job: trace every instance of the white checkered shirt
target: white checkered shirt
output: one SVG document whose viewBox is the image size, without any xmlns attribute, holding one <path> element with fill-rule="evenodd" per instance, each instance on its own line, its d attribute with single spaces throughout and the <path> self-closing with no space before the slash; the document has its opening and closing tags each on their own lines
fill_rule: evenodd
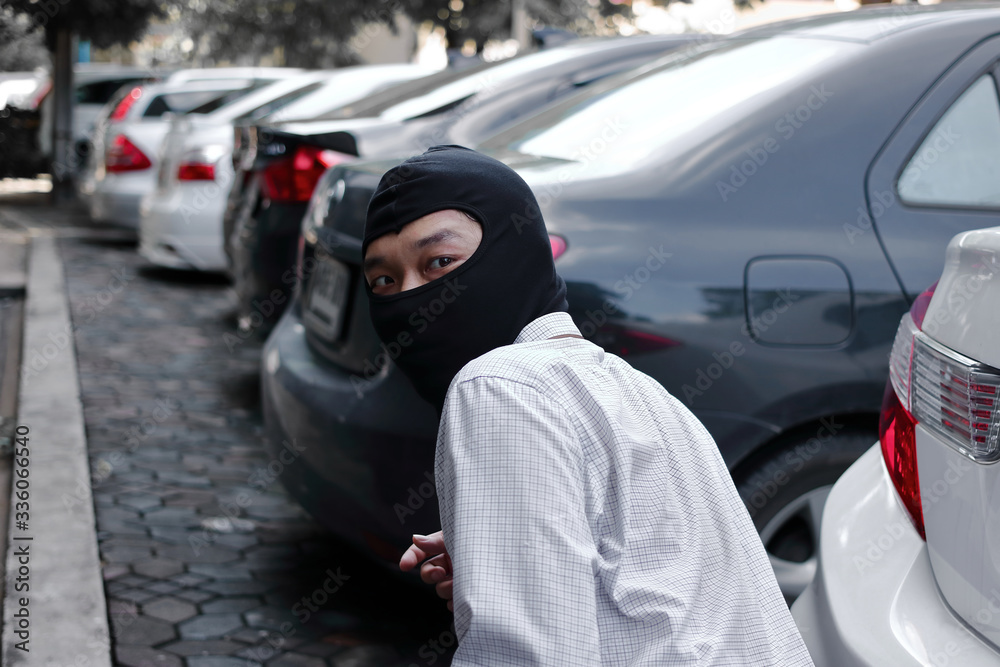
<svg viewBox="0 0 1000 667">
<path fill-rule="evenodd" d="M 779 590 L 765 552 L 713 439 L 694 416 L 652 379 L 585 339 L 548 337 L 579 331 L 565 312 L 540 317 L 524 328 L 514 344 L 493 350 L 466 365 L 450 385 L 440 424 L 435 468 L 443 531 L 454 568 L 455 626 L 460 643 L 452 666 L 542 665 L 576 667 L 595 665 L 801 666 L 813 665 Z"/>
</svg>

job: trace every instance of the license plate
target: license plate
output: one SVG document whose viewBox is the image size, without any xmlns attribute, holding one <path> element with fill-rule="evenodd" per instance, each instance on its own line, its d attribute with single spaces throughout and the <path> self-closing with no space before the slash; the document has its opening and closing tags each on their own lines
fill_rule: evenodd
<svg viewBox="0 0 1000 667">
<path fill-rule="evenodd" d="M 304 317 L 306 326 L 325 340 L 334 341 L 339 337 L 346 303 L 349 280 L 349 271 L 345 265 L 334 259 L 326 257 L 317 257 L 317 264 L 310 282 Z"/>
</svg>

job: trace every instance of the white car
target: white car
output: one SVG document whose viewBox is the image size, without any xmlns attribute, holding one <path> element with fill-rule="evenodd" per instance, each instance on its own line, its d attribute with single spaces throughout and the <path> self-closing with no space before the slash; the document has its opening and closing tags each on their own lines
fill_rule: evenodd
<svg viewBox="0 0 1000 667">
<path fill-rule="evenodd" d="M 152 263 L 173 268 L 220 271 L 227 268 L 222 229 L 223 217 L 233 176 L 234 123 L 251 122 L 266 115 L 271 118 L 283 115 L 285 109 L 294 108 L 293 115 L 304 110 L 334 108 L 365 96 L 383 87 L 429 74 L 434 70 L 414 65 L 374 65 L 303 74 L 274 84 L 209 113 L 175 116 L 162 146 L 156 189 L 143 200 L 140 209 L 140 253 Z"/>
<path fill-rule="evenodd" d="M 837 481 L 827 499 L 822 520 L 818 570 L 813 581 L 791 609 L 817 667 L 1000 666 L 1000 465 L 1000 237 L 1000 226 L 958 234 L 948 246 L 944 271 L 937 285 L 920 296 L 899 326 L 890 360 L 890 378 L 882 408 L 879 444 L 867 452 Z"/>
</svg>

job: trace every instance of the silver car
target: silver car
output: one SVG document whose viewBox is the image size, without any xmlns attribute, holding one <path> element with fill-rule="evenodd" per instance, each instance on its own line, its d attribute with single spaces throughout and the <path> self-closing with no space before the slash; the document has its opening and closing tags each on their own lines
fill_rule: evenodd
<svg viewBox="0 0 1000 667">
<path fill-rule="evenodd" d="M 814 581 L 792 606 L 793 615 L 818 667 L 1000 666 L 1000 465 L 1000 301 L 1000 226 L 958 234 L 949 245 L 941 281 L 918 298 L 900 323 L 890 358 L 890 379 L 883 402 L 879 443 L 860 458 L 834 486 L 826 501 L 820 536 L 820 566 Z"/>
</svg>

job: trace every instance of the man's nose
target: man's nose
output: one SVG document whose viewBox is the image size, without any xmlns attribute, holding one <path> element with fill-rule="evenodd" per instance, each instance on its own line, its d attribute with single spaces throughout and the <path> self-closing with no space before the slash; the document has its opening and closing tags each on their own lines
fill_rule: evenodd
<svg viewBox="0 0 1000 667">
<path fill-rule="evenodd" d="M 406 291 L 421 286 L 427 282 L 417 271 L 407 271 L 404 275 L 400 289 L 400 291 Z"/>
</svg>

